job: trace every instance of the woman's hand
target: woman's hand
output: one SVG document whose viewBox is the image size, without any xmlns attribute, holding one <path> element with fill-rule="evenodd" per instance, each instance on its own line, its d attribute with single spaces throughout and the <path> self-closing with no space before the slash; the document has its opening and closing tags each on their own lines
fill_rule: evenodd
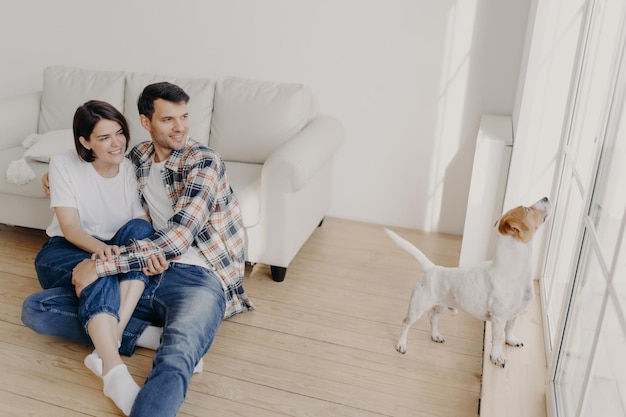
<svg viewBox="0 0 626 417">
<path fill-rule="evenodd" d="M 50 192 L 49 175 L 47 171 L 43 176 L 42 179 L 42 184 L 43 190 L 47 197 L 50 198 Z"/>
<path fill-rule="evenodd" d="M 121 253 L 120 248 L 116 245 L 108 245 L 104 244 L 96 250 L 92 255 L 91 259 L 95 260 L 100 259 L 107 262 L 113 260 L 113 255 L 118 255 Z"/>
</svg>

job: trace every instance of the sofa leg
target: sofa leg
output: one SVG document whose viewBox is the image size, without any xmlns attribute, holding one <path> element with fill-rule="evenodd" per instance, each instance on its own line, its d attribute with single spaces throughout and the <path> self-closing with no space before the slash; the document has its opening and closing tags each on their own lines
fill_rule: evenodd
<svg viewBox="0 0 626 417">
<path fill-rule="evenodd" d="M 287 271 L 287 267 L 270 266 L 272 278 L 274 282 L 282 282 L 285 278 L 286 273 Z"/>
<path fill-rule="evenodd" d="M 318 227 L 321 227 L 323 225 L 324 219 L 323 217 L 322 220 L 319 222 Z"/>
</svg>

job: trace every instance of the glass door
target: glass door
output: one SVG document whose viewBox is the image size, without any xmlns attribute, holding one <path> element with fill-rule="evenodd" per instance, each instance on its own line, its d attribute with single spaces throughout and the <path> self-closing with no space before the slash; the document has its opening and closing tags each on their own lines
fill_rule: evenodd
<svg viewBox="0 0 626 417">
<path fill-rule="evenodd" d="M 626 305 L 626 248 L 623 244 L 626 219 L 626 124 L 625 114 L 626 80 L 624 57 L 624 0 L 589 1 L 579 46 L 579 64 L 570 99 L 570 116 L 565 128 L 561 173 L 557 183 L 555 210 L 542 282 L 542 296 L 546 318 L 546 339 L 551 379 L 548 392 L 548 413 L 560 416 L 626 416 L 626 328 L 624 313 Z"/>
<path fill-rule="evenodd" d="M 624 231 L 626 224 L 626 115 L 622 91 L 619 105 L 615 103 L 600 161 L 589 211 L 583 220 L 584 235 L 569 306 L 567 311 L 562 341 L 558 351 L 553 382 L 558 415 L 569 416 L 601 415 L 605 417 L 626 415 L 626 319 L 624 314 L 626 305 L 626 246 Z"/>
<path fill-rule="evenodd" d="M 544 311 L 546 311 L 546 339 L 549 353 L 558 342 L 561 322 L 566 311 L 582 239 L 582 217 L 587 210 L 593 176 L 595 172 L 600 139 L 603 135 L 603 127 L 606 123 L 607 94 L 614 87 L 615 71 L 615 59 L 624 0 L 589 1 L 579 42 L 578 66 L 570 95 L 570 115 L 565 124 L 562 150 L 561 175 L 557 182 L 554 212 L 543 280 Z"/>
</svg>

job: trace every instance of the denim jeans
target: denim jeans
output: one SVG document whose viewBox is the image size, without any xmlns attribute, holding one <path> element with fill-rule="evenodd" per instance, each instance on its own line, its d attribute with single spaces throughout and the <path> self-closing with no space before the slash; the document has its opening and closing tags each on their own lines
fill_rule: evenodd
<svg viewBox="0 0 626 417">
<path fill-rule="evenodd" d="M 92 254 L 77 247 L 62 237 L 56 236 L 49 239 L 43 246 L 35 258 L 35 268 L 41 287 L 45 289 L 60 287 L 72 287 L 72 271 L 76 265 L 85 259 L 89 259 Z M 111 245 L 124 245 L 133 238 L 142 239 L 151 235 L 155 232 L 150 223 L 142 219 L 133 219 L 122 226 L 112 238 L 104 243 Z M 132 272 L 115 276 L 120 279 L 141 279 L 147 282 L 147 277 L 140 272 Z"/>
<path fill-rule="evenodd" d="M 71 281 L 73 268 L 82 261 L 91 257 L 91 254 L 75 246 L 63 237 L 56 236 L 49 239 L 38 253 L 35 260 L 35 268 L 40 284 L 44 290 L 27 298 L 26 302 L 41 303 L 43 299 L 51 302 L 51 295 L 61 296 L 65 305 L 72 297 L 68 292 L 59 290 L 50 292 L 45 290 L 56 288 L 71 288 L 74 293 L 74 287 Z M 119 281 L 132 279 L 141 280 L 147 285 L 148 277 L 139 271 L 133 271 L 125 274 L 121 274 L 100 278 L 85 288 L 79 299 L 74 295 L 78 304 L 77 313 L 84 329 L 92 317 L 97 314 L 106 313 L 119 319 L 120 298 Z M 149 236 L 155 232 L 150 223 L 142 219 L 133 219 L 122 226 L 110 240 L 103 242 L 112 245 L 123 245 L 133 238 L 141 239 Z M 45 334 L 49 334 L 49 330 L 31 327 L 35 330 Z M 32 325 L 41 325 L 45 323 L 35 322 Z M 25 321 L 26 325 L 30 327 L 29 323 Z"/>
<path fill-rule="evenodd" d="M 172 263 L 166 271 L 150 280 L 132 317 L 163 327 L 161 343 L 153 359 L 153 367 L 135 401 L 130 416 L 175 416 L 185 398 L 194 367 L 207 352 L 222 321 L 226 305 L 226 299 L 221 279 L 210 269 L 192 265 Z"/>
<path fill-rule="evenodd" d="M 153 368 L 137 397 L 130 416 L 175 416 L 185 398 L 194 367 L 207 352 L 222 321 L 226 305 L 226 299 L 220 278 L 210 269 L 173 262 L 165 272 L 150 279 L 124 332 L 120 353 L 130 356 L 135 349 L 137 340 L 148 325 L 163 326 L 163 332 L 160 346 L 153 359 Z M 42 291 L 27 298 L 23 304 L 22 321 L 37 332 L 84 343 L 92 344 L 78 316 L 78 300 L 72 287 L 58 287 Z"/>
</svg>

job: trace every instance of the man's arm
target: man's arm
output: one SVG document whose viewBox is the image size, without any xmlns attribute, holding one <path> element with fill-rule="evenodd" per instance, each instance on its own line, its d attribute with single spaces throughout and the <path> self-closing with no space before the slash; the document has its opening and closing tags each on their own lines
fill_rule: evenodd
<svg viewBox="0 0 626 417">
<path fill-rule="evenodd" d="M 188 163 L 192 165 L 178 171 L 186 171 L 187 175 L 181 182 L 177 182 L 172 178 L 167 178 L 178 197 L 173 216 L 168 220 L 168 227 L 145 239 L 137 240 L 121 248 L 121 254 L 111 262 L 97 261 L 96 268 L 98 276 L 102 276 L 142 269 L 151 254 L 162 255 L 169 260 L 179 256 L 187 251 L 200 232 L 209 221 L 216 199 L 218 183 L 223 182 L 224 167 L 219 157 L 204 150 L 185 150 L 188 154 L 179 160 L 180 164 Z"/>
<path fill-rule="evenodd" d="M 94 258 L 82 260 L 73 270 L 72 275 L 72 283 L 75 287 L 77 297 L 80 297 L 80 295 L 85 288 L 99 278 L 96 269 L 96 262 Z M 141 270 L 146 276 L 151 276 L 160 274 L 168 268 L 170 261 L 166 261 L 162 255 L 151 255 L 147 262 L 147 266 Z"/>
<path fill-rule="evenodd" d="M 91 259 L 85 259 L 78 264 L 73 270 L 72 275 L 72 283 L 75 287 L 77 297 L 80 297 L 82 290 L 99 278 L 96 272 L 95 260 Z"/>
</svg>

